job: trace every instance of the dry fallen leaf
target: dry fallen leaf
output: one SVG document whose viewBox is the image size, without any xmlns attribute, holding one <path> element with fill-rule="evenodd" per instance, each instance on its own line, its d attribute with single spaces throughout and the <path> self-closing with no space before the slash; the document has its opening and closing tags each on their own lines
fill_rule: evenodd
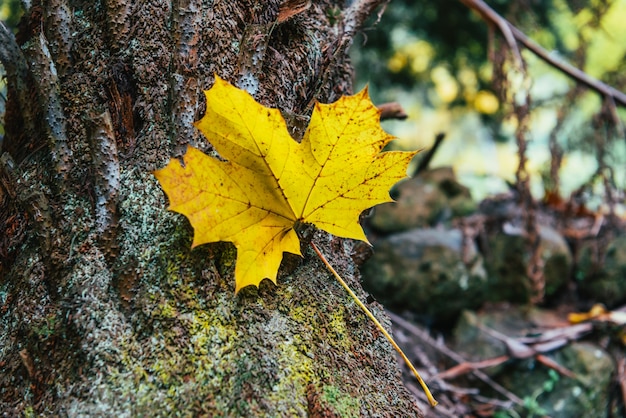
<svg viewBox="0 0 626 418">
<path fill-rule="evenodd" d="M 577 313 L 570 313 L 568 316 L 568 320 L 574 324 L 586 321 L 607 322 L 616 325 L 626 325 L 626 312 L 620 310 L 608 311 L 604 305 L 600 304 L 594 304 L 589 312 Z"/>
<path fill-rule="evenodd" d="M 275 282 L 284 251 L 300 255 L 300 242 L 295 230 L 298 223 L 309 223 L 340 237 L 368 241 L 357 219 L 362 211 L 380 203 L 391 201 L 388 191 L 392 185 L 406 176 L 406 169 L 415 152 L 380 152 L 393 137 L 383 131 L 379 122 L 380 111 L 371 103 L 366 89 L 353 96 L 343 97 L 333 104 L 316 104 L 310 123 L 301 143 L 292 140 L 280 111 L 260 105 L 247 93 L 216 77 L 214 86 L 206 92 L 206 115 L 195 124 L 226 162 L 209 156 L 190 146 L 183 157 L 184 165 L 174 159 L 164 168 L 154 173 L 169 198 L 170 210 L 183 214 L 190 220 L 195 232 L 192 246 L 219 241 L 233 242 L 237 249 L 237 261 L 235 269 L 236 292 L 248 285 L 258 285 L 266 277 Z"/>
</svg>

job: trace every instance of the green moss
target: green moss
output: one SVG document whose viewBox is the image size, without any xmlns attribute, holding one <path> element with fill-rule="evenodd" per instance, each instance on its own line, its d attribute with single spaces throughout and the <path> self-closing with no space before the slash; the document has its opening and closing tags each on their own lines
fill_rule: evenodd
<svg viewBox="0 0 626 418">
<path fill-rule="evenodd" d="M 152 316 L 162 319 L 170 319 L 175 318 L 179 315 L 176 309 L 169 301 L 165 301 L 158 305 L 154 311 Z"/>
<path fill-rule="evenodd" d="M 343 392 L 335 386 L 329 385 L 323 386 L 322 397 L 322 401 L 323 401 L 331 406 L 338 416 L 345 417 L 360 417 L 360 404 L 359 400 L 348 394 Z"/>
<path fill-rule="evenodd" d="M 42 322 L 42 323 L 37 325 L 32 328 L 33 332 L 39 336 L 43 339 L 46 339 L 55 333 L 58 325 L 58 320 L 56 314 L 53 313 L 46 316 Z"/>
<path fill-rule="evenodd" d="M 328 339 L 338 344 L 338 346 L 348 350 L 351 348 L 350 340 L 346 326 L 345 310 L 342 306 L 342 309 L 337 309 L 331 313 L 331 320 L 328 327 L 327 326 Z"/>
<path fill-rule="evenodd" d="M 234 268 L 236 261 L 236 257 L 237 253 L 234 245 L 226 245 L 223 250 L 221 254 L 220 261 L 221 265 L 225 268 Z"/>
<path fill-rule="evenodd" d="M 119 256 L 115 260 L 115 274 L 133 279 L 130 308 L 125 315 L 114 315 L 116 307 L 108 298 L 113 275 L 98 264 L 85 261 L 85 268 L 75 272 L 72 282 L 81 290 L 84 283 L 96 276 L 101 299 L 88 307 L 83 328 L 93 327 L 96 338 L 86 350 L 93 359 L 105 358 L 107 372 L 94 379 L 90 389 L 94 396 L 72 407 L 70 415 L 102 416 L 106 410 L 125 411 L 134 416 L 172 416 L 184 411 L 193 416 L 306 416 L 311 387 L 316 387 L 321 406 L 342 416 L 357 416 L 360 408 L 368 409 L 367 404 L 344 387 L 347 377 L 342 375 L 341 366 L 353 361 L 354 331 L 347 329 L 355 322 L 346 316 L 354 306 L 342 306 L 342 290 L 332 289 L 331 306 L 316 304 L 319 286 L 313 284 L 320 274 L 303 270 L 291 277 L 282 278 L 280 289 L 264 281 L 259 288 L 233 294 L 232 274 L 236 253 L 232 245 L 206 246 L 191 250 L 192 231 L 183 217 L 165 210 L 166 203 L 153 178 L 144 172 L 122 173 L 122 202 L 120 206 Z M 105 319 L 112 318 L 112 332 L 97 332 L 102 322 L 91 325 L 89 319 L 95 316 Z M 220 272 L 213 262 L 219 254 Z M 339 353 L 337 362 L 327 352 Z M 325 384 L 335 385 L 324 390 Z M 298 280 L 307 280 L 306 286 Z"/>
<path fill-rule="evenodd" d="M 277 377 L 277 382 L 272 386 L 272 391 L 268 399 L 271 402 L 279 403 L 288 393 L 292 398 L 303 400 L 299 404 L 306 405 L 306 389 L 308 384 L 314 380 L 314 367 L 313 360 L 306 355 L 301 348 L 302 346 L 297 335 L 291 340 L 287 340 L 283 341 L 277 346 L 279 366 L 280 373 Z M 286 416 L 301 416 L 306 415 L 306 411 L 293 408 L 284 412 Z"/>
<path fill-rule="evenodd" d="M 23 414 L 24 418 L 33 418 L 37 416 L 34 411 L 33 407 L 29 405 L 24 409 Z"/>
</svg>

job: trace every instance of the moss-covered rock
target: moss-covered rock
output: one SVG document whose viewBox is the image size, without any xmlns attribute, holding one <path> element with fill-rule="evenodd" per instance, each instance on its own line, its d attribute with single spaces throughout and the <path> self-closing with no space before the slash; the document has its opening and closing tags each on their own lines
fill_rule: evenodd
<svg viewBox="0 0 626 418">
<path fill-rule="evenodd" d="M 577 273 L 578 289 L 582 297 L 598 303 L 602 303 L 610 307 L 614 307 L 626 301 L 626 237 L 621 236 L 612 240 L 604 249 L 599 248 L 599 242 L 588 242 L 583 245 L 579 253 L 579 259 Z"/>
<path fill-rule="evenodd" d="M 448 322 L 454 320 L 463 309 L 470 309 L 479 307 L 485 299 L 487 277 L 482 263 L 482 259 L 472 241 L 464 247 L 462 233 L 458 230 L 417 229 L 404 233 L 390 236 L 375 243 L 373 257 L 363 265 L 362 271 L 365 288 L 388 307 L 399 310 L 406 309 L 418 314 L 424 315 L 430 320 Z"/>
<path fill-rule="evenodd" d="M 507 301 L 515 303 L 524 303 L 529 301 L 533 293 L 532 287 L 526 274 L 527 267 L 531 256 L 524 237 L 521 232 L 509 232 L 499 231 L 489 236 L 487 249 L 486 266 L 489 276 L 489 300 L 494 301 Z M 566 240 L 554 229 L 544 225 L 539 225 L 539 232 L 540 237 L 539 250 L 540 256 L 543 267 L 544 291 L 547 298 L 553 295 L 567 283 L 572 267 L 572 256 Z"/>
</svg>

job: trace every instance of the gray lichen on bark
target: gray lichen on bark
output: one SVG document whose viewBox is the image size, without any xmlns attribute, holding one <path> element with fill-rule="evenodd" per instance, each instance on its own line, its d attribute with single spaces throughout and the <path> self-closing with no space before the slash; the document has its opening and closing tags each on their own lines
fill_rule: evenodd
<svg viewBox="0 0 626 418">
<path fill-rule="evenodd" d="M 50 1 L 44 14 L 36 1 L 26 13 L 11 54 L 0 53 L 12 71 L 8 79 L 7 126 L 0 168 L 0 221 L 6 232 L 0 243 L 0 365 L 0 409 L 15 414 L 34 412 L 44 415 L 109 416 L 411 416 L 419 413 L 414 401 L 402 385 L 392 348 L 308 249 L 302 258 L 284 263 L 276 287 L 268 281 L 234 295 L 234 246 L 220 242 L 190 250 L 192 231 L 184 217 L 168 211 L 166 199 L 151 173 L 192 143 L 211 153 L 211 144 L 189 125 L 203 110 L 201 91 L 210 87 L 215 73 L 236 83 L 244 32 L 249 25 L 276 21 L 282 2 L 208 1 L 82 2 Z M 330 0 L 317 2 L 272 28 L 258 76 L 257 100 L 305 122 L 313 100 L 328 102 L 351 92 L 351 70 L 345 53 L 335 54 L 333 48 L 343 45 L 341 21 L 331 24 L 330 11 L 343 6 Z M 313 238 L 363 300 L 364 296 L 350 253 L 352 244 L 317 232 Z M 389 327 L 381 307 L 374 302 L 369 307 Z M 64 69 L 50 79 L 54 67 Z"/>
</svg>

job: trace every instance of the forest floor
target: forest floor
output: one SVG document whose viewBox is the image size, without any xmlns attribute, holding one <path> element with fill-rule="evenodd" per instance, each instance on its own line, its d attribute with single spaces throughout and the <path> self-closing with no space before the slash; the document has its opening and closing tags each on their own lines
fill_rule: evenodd
<svg viewBox="0 0 626 418">
<path fill-rule="evenodd" d="M 605 307 L 602 300 L 581 296 L 573 271 L 569 284 L 548 302 L 523 305 L 505 302 L 487 303 L 479 310 L 463 313 L 457 322 L 448 326 L 426 326 L 420 317 L 408 311 L 396 313 L 388 311 L 392 320 L 394 336 L 400 346 L 418 369 L 439 403 L 438 407 L 430 408 L 423 391 L 408 367 L 403 366 L 403 377 L 406 385 L 419 401 L 426 418 L 445 417 L 571 417 L 571 412 L 557 412 L 555 404 L 561 395 L 565 403 L 577 402 L 566 397 L 576 393 L 573 389 L 577 383 L 594 392 L 590 395 L 591 411 L 580 410 L 581 417 L 626 417 L 626 307 L 623 302 Z M 594 228 L 598 218 L 585 213 L 575 219 L 588 218 L 587 222 L 562 222 L 560 232 L 568 237 L 588 237 L 590 230 L 599 238 L 608 231 L 613 240 L 623 236 L 624 220 L 616 217 L 601 228 Z M 584 365 L 568 362 L 567 355 L 587 346 L 597 349 L 597 354 Z M 538 210 L 538 218 L 554 218 L 555 213 L 564 220 L 563 208 L 545 201 Z M 600 363 L 605 360 L 608 367 L 598 382 L 585 371 L 601 368 Z M 479 344 L 497 346 L 483 349 Z M 560 386 L 564 394 L 556 395 Z"/>
</svg>

